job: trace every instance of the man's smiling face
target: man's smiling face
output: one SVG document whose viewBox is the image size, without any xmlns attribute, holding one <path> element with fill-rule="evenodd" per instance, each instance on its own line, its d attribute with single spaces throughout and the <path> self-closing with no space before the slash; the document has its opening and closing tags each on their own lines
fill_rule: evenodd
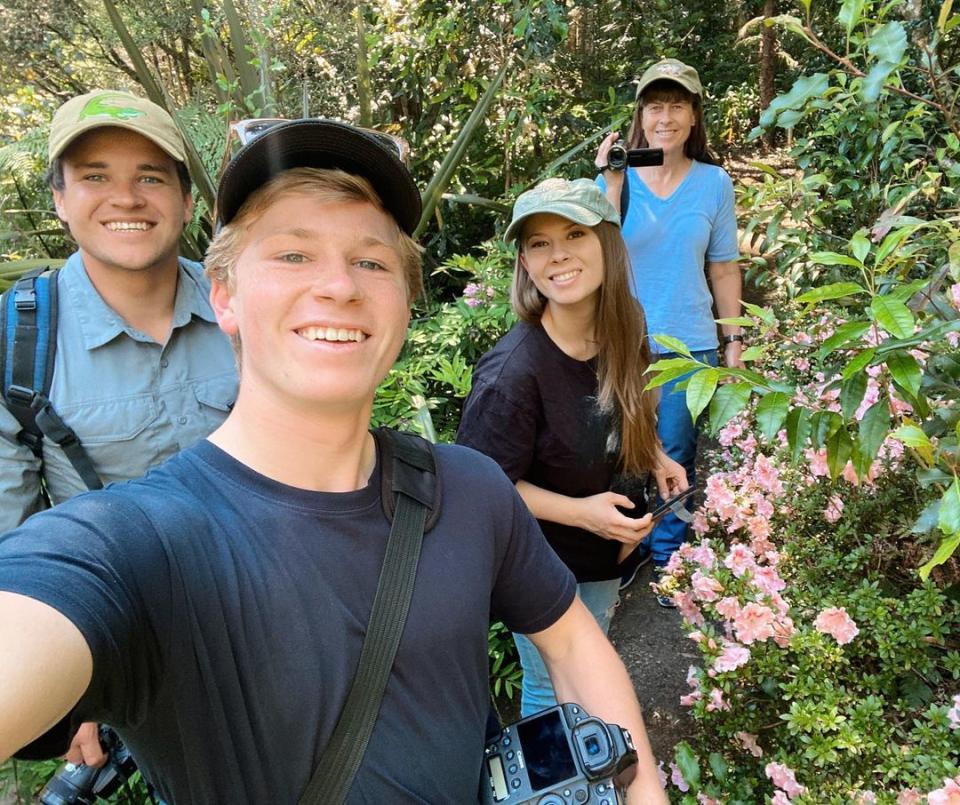
<svg viewBox="0 0 960 805">
<path fill-rule="evenodd" d="M 410 303 L 395 223 L 390 216 L 367 201 L 321 201 L 302 193 L 283 195 L 247 227 L 233 274 L 233 288 L 214 280 L 212 300 L 223 330 L 241 341 L 242 394 L 256 394 L 297 406 L 323 406 L 353 410 L 371 403 L 376 388 L 395 361 L 406 334 Z"/>
<path fill-rule="evenodd" d="M 176 162 L 154 143 L 133 131 L 106 126 L 85 134 L 72 143 L 62 157 L 64 188 L 53 192 L 57 213 L 68 226 L 83 255 L 85 266 L 92 276 L 105 277 L 116 271 L 175 270 L 179 238 L 193 211 L 190 193 L 184 193 L 178 178 Z"/>
</svg>

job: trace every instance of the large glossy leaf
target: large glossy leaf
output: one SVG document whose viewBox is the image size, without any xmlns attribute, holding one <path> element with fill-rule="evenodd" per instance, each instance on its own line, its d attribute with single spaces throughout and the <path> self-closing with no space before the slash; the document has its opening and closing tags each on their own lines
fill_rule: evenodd
<svg viewBox="0 0 960 805">
<path fill-rule="evenodd" d="M 751 385 L 746 383 L 728 383 L 719 386 L 710 402 L 709 410 L 710 426 L 711 431 L 715 434 L 734 416 L 745 408 L 751 397 Z"/>
<path fill-rule="evenodd" d="M 891 21 L 875 30 L 868 40 L 868 52 L 879 60 L 890 63 L 894 66 L 898 65 L 906 52 L 907 44 L 907 34 L 901 22 Z"/>
<path fill-rule="evenodd" d="M 859 423 L 859 430 L 858 443 L 862 458 L 869 463 L 874 460 L 889 431 L 890 419 L 889 406 L 886 400 L 880 400 L 869 408 Z"/>
<path fill-rule="evenodd" d="M 799 303 L 805 303 L 816 302 L 847 297 L 853 295 L 867 293 L 866 289 L 857 283 L 849 282 L 840 282 L 818 287 L 804 293 L 796 297 L 795 301 Z"/>
<path fill-rule="evenodd" d="M 698 790 L 700 782 L 700 771 L 697 757 L 686 742 L 681 742 L 675 749 L 676 763 L 681 772 L 683 778 L 693 790 Z"/>
<path fill-rule="evenodd" d="M 926 580 L 929 576 L 930 572 L 937 566 L 946 562 L 956 551 L 960 544 L 960 533 L 944 539 L 939 546 L 933 557 L 929 561 L 919 568 L 919 574 L 922 580 Z"/>
<path fill-rule="evenodd" d="M 885 330 L 892 335 L 899 338 L 907 338 L 913 334 L 914 324 L 914 316 L 904 303 L 889 297 L 877 296 L 871 302 L 870 311 L 874 320 Z"/>
<path fill-rule="evenodd" d="M 716 389 L 721 374 L 719 370 L 712 368 L 704 368 L 692 375 L 687 383 L 686 396 L 687 407 L 691 414 L 691 418 L 695 422 L 708 404 Z"/>
<path fill-rule="evenodd" d="M 815 252 L 810 255 L 810 259 L 815 263 L 821 265 L 844 265 L 862 269 L 862 263 L 851 256 L 833 252 Z"/>
<path fill-rule="evenodd" d="M 853 29 L 861 20 L 865 3 L 865 0 L 844 0 L 837 15 L 837 21 L 845 28 L 848 38 Z"/>
<path fill-rule="evenodd" d="M 908 352 L 897 351 L 889 354 L 886 359 L 886 365 L 890 373 L 896 382 L 914 397 L 919 392 L 922 378 L 922 373 L 918 363 Z"/>
<path fill-rule="evenodd" d="M 667 352 L 674 353 L 690 358 L 691 354 L 684 342 L 677 338 L 664 334 L 655 334 L 653 337 L 655 342 Z"/>
<path fill-rule="evenodd" d="M 846 380 L 856 373 L 862 372 L 870 363 L 873 359 L 876 353 L 876 348 L 869 348 L 855 356 L 842 370 L 841 376 Z"/>
<path fill-rule="evenodd" d="M 896 439 L 915 450 L 917 454 L 921 456 L 927 464 L 932 463 L 934 448 L 928 437 L 923 430 L 915 425 L 903 425 L 891 434 L 892 438 Z"/>
<path fill-rule="evenodd" d="M 948 536 L 960 532 L 960 479 L 955 478 L 953 483 L 945 493 L 941 501 L 938 525 L 942 532 Z"/>
<path fill-rule="evenodd" d="M 788 440 L 791 450 L 791 455 L 793 462 L 797 462 L 808 440 L 811 430 L 811 413 L 809 409 L 797 406 L 791 409 L 788 413 L 786 421 L 786 428 Z"/>
<path fill-rule="evenodd" d="M 864 101 L 868 103 L 875 103 L 879 98 L 886 80 L 894 70 L 897 65 L 893 63 L 884 61 L 880 61 L 872 66 L 867 74 L 864 78 L 861 87 Z"/>
<path fill-rule="evenodd" d="M 757 405 L 756 418 L 761 431 L 768 439 L 773 438 L 780 429 L 787 415 L 790 403 L 790 396 L 781 392 L 772 392 L 765 395 Z"/>
<path fill-rule="evenodd" d="M 844 346 L 860 338 L 872 325 L 870 321 L 852 321 L 839 326 L 831 336 L 825 340 L 818 351 L 818 356 L 821 360 L 837 348 Z"/>
<path fill-rule="evenodd" d="M 841 408 L 844 418 L 848 420 L 852 419 L 864 397 L 867 387 L 868 379 L 865 372 L 855 372 L 842 382 L 840 396 Z"/>
<path fill-rule="evenodd" d="M 778 122 L 778 117 L 790 110 L 798 110 L 805 106 L 808 101 L 821 97 L 829 87 L 829 76 L 820 72 L 811 76 L 804 76 L 798 79 L 788 93 L 775 98 L 761 115 L 759 122 L 761 127 L 768 127 Z M 791 125 L 796 121 L 791 118 Z"/>
<path fill-rule="evenodd" d="M 853 448 L 852 440 L 845 428 L 839 428 L 829 436 L 826 442 L 827 454 L 827 462 L 830 473 L 831 479 L 836 480 L 843 471 L 852 454 Z"/>
</svg>

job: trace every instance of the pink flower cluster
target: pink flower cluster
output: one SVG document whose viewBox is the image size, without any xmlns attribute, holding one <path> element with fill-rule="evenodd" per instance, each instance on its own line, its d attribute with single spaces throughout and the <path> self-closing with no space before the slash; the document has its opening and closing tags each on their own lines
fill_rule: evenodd
<svg viewBox="0 0 960 805">
<path fill-rule="evenodd" d="M 478 307 L 495 296 L 496 292 L 495 287 L 478 283 L 468 283 L 465 287 L 463 293 L 464 302 L 470 307 Z"/>
<path fill-rule="evenodd" d="M 742 465 L 735 470 L 712 474 L 706 481 L 706 495 L 703 507 L 695 516 L 693 530 L 702 534 L 710 530 L 711 526 L 718 526 L 731 534 L 741 530 L 747 532 L 752 540 L 766 540 L 771 534 L 770 520 L 775 510 L 774 503 L 784 496 L 785 492 L 779 469 L 769 457 L 761 453 L 754 453 L 746 456 Z M 763 543 L 761 552 L 767 549 L 768 543 Z M 744 443 L 739 441 L 737 446 L 743 449 Z"/>
<path fill-rule="evenodd" d="M 797 782 L 794 771 L 784 764 L 772 762 L 766 765 L 765 770 L 766 775 L 773 783 L 776 788 L 781 789 L 778 793 L 782 796 L 780 801 L 787 802 L 804 793 L 807 789 Z M 778 801 L 775 794 L 774 802 Z"/>
<path fill-rule="evenodd" d="M 814 622 L 814 627 L 820 632 L 831 636 L 841 645 L 849 644 L 860 632 L 856 624 L 844 608 L 831 607 L 821 611 Z"/>
<path fill-rule="evenodd" d="M 927 801 L 928 805 L 960 805 L 960 775 L 952 779 L 945 778 L 943 787 L 930 792 L 927 796 Z"/>
<path fill-rule="evenodd" d="M 950 722 L 950 726 L 952 730 L 960 729 L 960 694 L 953 696 L 953 707 L 948 711 L 947 716 Z"/>
</svg>

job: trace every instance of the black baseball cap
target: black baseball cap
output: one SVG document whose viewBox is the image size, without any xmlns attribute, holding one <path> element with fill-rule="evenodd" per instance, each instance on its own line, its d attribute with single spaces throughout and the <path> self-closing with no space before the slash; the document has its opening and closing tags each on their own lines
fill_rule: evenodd
<svg viewBox="0 0 960 805">
<path fill-rule="evenodd" d="M 217 229 L 228 224 L 251 194 L 285 170 L 301 167 L 337 169 L 363 177 L 369 181 L 386 209 L 408 235 L 412 235 L 421 217 L 422 204 L 420 193 L 411 175 L 389 137 L 331 120 L 313 118 L 279 122 L 266 128 L 240 150 L 228 164 L 220 179 L 217 197 Z"/>
</svg>

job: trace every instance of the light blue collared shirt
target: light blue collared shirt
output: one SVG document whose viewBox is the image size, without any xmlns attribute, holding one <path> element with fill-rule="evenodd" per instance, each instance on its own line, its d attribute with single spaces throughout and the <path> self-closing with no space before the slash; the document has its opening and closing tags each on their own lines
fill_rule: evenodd
<svg viewBox="0 0 960 805">
<path fill-rule="evenodd" d="M 99 295 L 85 271 L 79 251 L 71 256 L 58 276 L 59 303 L 56 363 L 49 396 L 57 413 L 75 432 L 104 484 L 139 477 L 152 467 L 208 435 L 224 420 L 237 396 L 237 377 L 234 357 L 228 338 L 220 331 L 208 299 L 209 285 L 199 264 L 181 258 L 171 333 L 165 346 L 127 324 Z M 53 503 L 58 503 L 87 489 L 59 446 L 45 439 L 43 464 L 15 438 L 20 429 L 15 417 L 0 403 L 0 534 L 14 527 L 43 505 L 40 493 L 41 474 Z"/>
</svg>

